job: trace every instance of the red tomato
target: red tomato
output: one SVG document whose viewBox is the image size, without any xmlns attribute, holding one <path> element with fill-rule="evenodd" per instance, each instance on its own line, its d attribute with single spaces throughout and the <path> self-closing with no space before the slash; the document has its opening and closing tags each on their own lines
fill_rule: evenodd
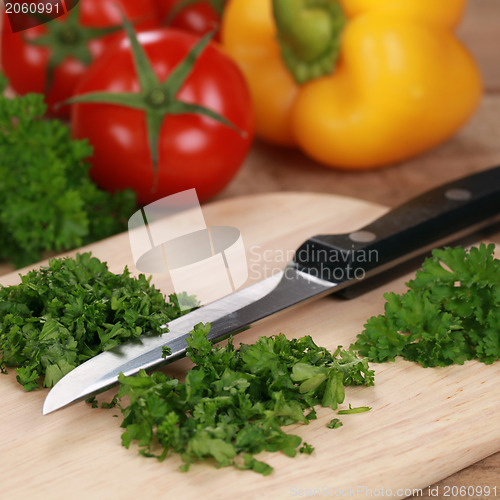
<svg viewBox="0 0 500 500">
<path fill-rule="evenodd" d="M 167 114 L 163 119 L 158 141 L 158 162 L 155 174 L 148 137 L 145 111 L 112 104 L 92 103 L 73 104 L 71 125 L 76 138 L 88 138 L 94 150 L 90 175 L 97 184 L 108 191 L 131 188 L 137 193 L 139 203 L 143 205 L 172 194 L 194 187 L 201 201 L 214 196 L 226 186 L 238 170 L 249 150 L 254 132 L 254 122 L 250 95 L 243 77 L 236 65 L 215 43 L 210 42 L 195 63 L 189 75 L 176 95 L 176 100 L 203 106 L 219 114 L 235 125 L 244 135 L 212 118 L 198 114 Z M 129 42 L 125 39 L 119 42 L 91 65 L 76 91 L 77 95 L 95 92 L 137 93 L 141 90 Z M 165 28 L 138 34 L 138 38 L 160 83 L 164 82 L 175 68 L 199 40 L 195 35 L 179 30 Z"/>
<path fill-rule="evenodd" d="M 146 29 L 158 27 L 159 21 L 154 0 L 80 0 L 77 6 L 67 14 L 45 24 L 22 31 L 13 34 L 5 14 L 3 21 L 1 52 L 2 66 L 12 88 L 19 94 L 30 92 L 45 93 L 50 113 L 63 117 L 69 116 L 69 107 L 63 107 L 56 111 L 52 106 L 71 97 L 75 87 L 89 65 L 66 53 L 72 46 L 76 48 L 78 39 L 82 35 L 81 28 L 105 28 L 122 25 L 121 11 L 130 19 L 136 22 L 136 29 Z M 108 46 L 122 36 L 122 31 L 92 39 L 86 43 L 91 60 L 98 57 Z M 29 42 L 54 31 L 58 31 L 56 46 L 36 45 Z M 58 63 L 52 73 L 52 78 L 49 77 L 49 65 L 56 49 L 65 51 L 63 60 Z M 79 24 L 63 33 L 60 28 L 64 25 L 70 27 L 69 16 L 77 14 Z"/>
<path fill-rule="evenodd" d="M 185 0 L 157 0 L 157 4 L 161 19 L 164 24 L 202 35 L 214 30 L 220 25 L 220 15 L 212 3 L 206 0 L 201 0 L 194 3 L 190 3 L 183 7 L 175 15 L 175 10 Z"/>
</svg>

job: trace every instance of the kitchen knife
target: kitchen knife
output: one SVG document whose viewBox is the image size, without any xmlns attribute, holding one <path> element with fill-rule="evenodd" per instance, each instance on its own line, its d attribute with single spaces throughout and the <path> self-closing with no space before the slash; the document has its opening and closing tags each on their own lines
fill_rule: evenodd
<svg viewBox="0 0 500 500">
<path fill-rule="evenodd" d="M 141 340 L 122 344 L 87 361 L 63 377 L 48 394 L 43 406 L 43 415 L 94 394 L 114 384 L 121 372 L 128 376 L 136 373 L 141 369 L 149 369 L 172 361 L 185 355 L 189 333 L 198 322 L 211 323 L 210 341 L 215 342 L 244 330 L 267 317 L 350 286 L 434 248 L 478 230 L 500 220 L 500 166 L 449 183 L 431 190 L 405 203 L 364 227 L 347 234 L 315 236 L 307 240 L 296 250 L 294 258 L 283 270 L 259 282 L 200 308 L 165 325 L 168 330 L 160 336 L 143 336 Z M 171 354 L 164 358 L 162 349 L 169 346 Z"/>
</svg>

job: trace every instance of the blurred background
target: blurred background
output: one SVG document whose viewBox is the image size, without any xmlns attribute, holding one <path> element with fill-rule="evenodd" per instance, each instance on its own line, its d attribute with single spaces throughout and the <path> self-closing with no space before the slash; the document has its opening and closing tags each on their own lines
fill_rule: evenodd
<svg viewBox="0 0 500 500">
<path fill-rule="evenodd" d="M 484 83 L 484 94 L 481 105 L 472 119 L 459 133 L 443 145 L 416 158 L 397 165 L 373 171 L 357 172 L 338 171 L 320 166 L 297 151 L 270 146 L 256 140 L 250 154 L 238 175 L 218 198 L 225 198 L 258 192 L 281 191 L 314 191 L 351 196 L 390 206 L 397 205 L 408 198 L 433 186 L 472 172 L 500 164 L 500 0 L 470 0 L 466 14 L 457 34 L 473 55 L 481 70 Z"/>
</svg>

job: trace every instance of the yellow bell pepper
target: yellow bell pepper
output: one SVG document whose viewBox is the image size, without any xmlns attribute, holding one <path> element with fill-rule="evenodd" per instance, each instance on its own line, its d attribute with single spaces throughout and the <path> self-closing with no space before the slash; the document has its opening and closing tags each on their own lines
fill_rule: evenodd
<svg viewBox="0 0 500 500">
<path fill-rule="evenodd" d="M 475 62 L 453 33 L 463 14 L 466 0 L 230 0 L 224 14 L 221 31 L 222 43 L 246 76 L 254 102 L 258 136 L 276 144 L 297 146 L 314 159 L 329 166 L 351 169 L 367 169 L 395 163 L 424 152 L 448 139 L 468 121 L 480 102 L 482 91 L 481 78 Z"/>
</svg>

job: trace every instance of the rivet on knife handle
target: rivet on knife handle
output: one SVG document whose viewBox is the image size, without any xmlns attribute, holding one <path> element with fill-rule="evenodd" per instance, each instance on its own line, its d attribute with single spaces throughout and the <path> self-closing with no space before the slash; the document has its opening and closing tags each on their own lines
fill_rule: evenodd
<svg viewBox="0 0 500 500">
<path fill-rule="evenodd" d="M 295 253 L 295 261 L 301 271 L 305 271 L 332 282 L 347 284 L 345 278 L 350 272 L 349 280 L 367 276 L 382 271 L 389 263 L 402 262 L 433 247 L 441 245 L 459 236 L 467 234 L 492 223 L 494 218 L 500 216 L 500 166 L 498 166 L 445 184 L 412 199 L 359 230 L 347 234 L 337 235 L 320 235 L 307 239 Z"/>
</svg>

